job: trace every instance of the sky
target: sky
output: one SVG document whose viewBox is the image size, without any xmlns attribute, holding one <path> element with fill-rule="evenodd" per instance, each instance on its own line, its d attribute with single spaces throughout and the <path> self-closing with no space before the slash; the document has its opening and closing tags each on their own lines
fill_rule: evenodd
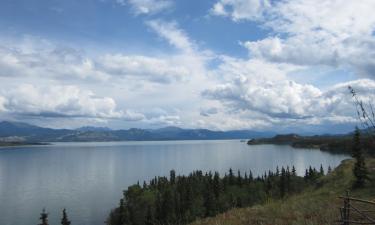
<svg viewBox="0 0 375 225">
<path fill-rule="evenodd" d="M 283 132 L 328 133 L 342 133 L 350 131 L 358 124 L 353 98 L 347 88 L 351 85 L 366 104 L 371 103 L 375 95 L 375 0 L 350 1 L 340 0 L 103 0 L 0 0 L 0 120 L 20 121 L 53 128 L 75 128 L 83 126 L 100 126 L 118 129 L 175 126 L 186 128 L 205 128 L 215 130 L 240 130 L 244 129 Z"/>
</svg>

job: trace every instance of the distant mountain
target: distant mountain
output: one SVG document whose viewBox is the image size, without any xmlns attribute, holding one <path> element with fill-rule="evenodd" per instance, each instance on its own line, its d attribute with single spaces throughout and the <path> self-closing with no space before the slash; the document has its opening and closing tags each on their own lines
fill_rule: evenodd
<svg viewBox="0 0 375 225">
<path fill-rule="evenodd" d="M 52 142 L 85 141 L 138 141 L 161 140 L 204 140 L 227 139 L 238 139 L 261 138 L 274 136 L 276 134 L 272 132 L 260 132 L 248 130 L 222 131 L 214 131 L 206 129 L 184 129 L 177 127 L 166 127 L 158 129 L 141 129 L 133 128 L 126 130 L 114 130 L 104 127 L 83 127 L 76 129 L 56 129 L 39 127 L 25 123 L 4 121 L 0 123 L 0 138 L 6 138 L 10 137 L 15 138 L 20 138 L 29 142 Z"/>
<path fill-rule="evenodd" d="M 89 126 L 85 126 L 83 127 L 78 128 L 75 130 L 82 131 L 111 131 L 111 129 L 106 127 L 97 127 Z"/>
</svg>

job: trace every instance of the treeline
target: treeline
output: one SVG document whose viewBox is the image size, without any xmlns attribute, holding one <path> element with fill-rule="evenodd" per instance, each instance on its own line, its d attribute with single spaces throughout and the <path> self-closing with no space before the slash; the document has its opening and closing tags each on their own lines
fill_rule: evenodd
<svg viewBox="0 0 375 225">
<path fill-rule="evenodd" d="M 125 191 L 118 207 L 111 212 L 107 221 L 107 225 L 143 225 L 186 224 L 199 218 L 210 217 L 236 207 L 245 207 L 275 199 L 279 199 L 292 194 L 300 192 L 305 188 L 309 186 L 314 185 L 319 177 L 324 175 L 324 171 L 322 167 L 318 170 L 311 168 L 307 169 L 304 177 L 297 176 L 294 166 L 291 168 L 287 167 L 277 168 L 275 172 L 269 171 L 261 176 L 253 177 L 252 172 L 241 174 L 239 170 L 235 174 L 231 168 L 228 173 L 221 177 L 218 172 L 211 172 L 205 173 L 198 171 L 193 172 L 187 176 L 177 176 L 174 170 L 170 171 L 170 177 L 156 177 L 148 183 L 144 182 L 143 185 L 137 184 L 131 186 Z"/>
<path fill-rule="evenodd" d="M 48 213 L 47 213 L 44 208 L 42 212 L 40 215 L 40 224 L 37 225 L 49 225 L 48 217 Z M 69 219 L 68 218 L 66 211 L 66 209 L 63 209 L 62 214 L 61 223 L 59 224 L 64 225 L 70 225 L 71 223 Z"/>
</svg>

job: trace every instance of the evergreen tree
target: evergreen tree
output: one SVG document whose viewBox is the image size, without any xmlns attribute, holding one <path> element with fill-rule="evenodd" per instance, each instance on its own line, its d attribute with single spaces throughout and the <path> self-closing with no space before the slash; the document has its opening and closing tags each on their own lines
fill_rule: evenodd
<svg viewBox="0 0 375 225">
<path fill-rule="evenodd" d="M 123 224 L 123 219 L 124 221 L 123 215 L 125 210 L 124 199 L 120 199 L 119 214 L 119 220 L 120 224 Z"/>
<path fill-rule="evenodd" d="M 213 182 L 213 189 L 215 197 L 215 198 L 219 198 L 219 197 L 221 190 L 220 181 L 220 177 L 218 172 L 215 172 Z"/>
<path fill-rule="evenodd" d="M 292 171 L 292 176 L 297 176 L 295 167 L 294 166 L 293 164 Z"/>
<path fill-rule="evenodd" d="M 234 183 L 234 177 L 232 168 L 230 168 L 229 171 L 229 185 L 233 185 Z"/>
<path fill-rule="evenodd" d="M 333 171 L 332 170 L 331 166 L 328 166 L 327 174 L 329 174 Z"/>
<path fill-rule="evenodd" d="M 70 225 L 71 223 L 71 221 L 69 221 L 66 211 L 65 207 L 62 212 L 63 215 L 61 220 L 61 224 L 64 225 Z"/>
<path fill-rule="evenodd" d="M 277 165 L 276 170 L 276 176 L 279 176 L 280 174 L 279 167 Z"/>
<path fill-rule="evenodd" d="M 145 225 L 154 225 L 153 220 L 151 207 L 149 206 L 148 205 L 147 211 Z"/>
<path fill-rule="evenodd" d="M 41 221 L 42 222 L 38 225 L 48 225 L 48 212 L 47 214 L 44 208 L 41 214 L 40 213 L 40 218 L 39 218 Z"/>
<path fill-rule="evenodd" d="M 252 182 L 254 178 L 253 177 L 252 171 L 250 169 L 249 176 L 249 182 Z"/>
<path fill-rule="evenodd" d="M 322 165 L 321 163 L 320 168 L 319 174 L 322 176 L 324 175 L 324 170 Z"/>
<path fill-rule="evenodd" d="M 175 181 L 176 175 L 174 170 L 171 170 L 170 173 L 170 182 L 171 184 L 175 184 Z"/>
<path fill-rule="evenodd" d="M 281 174 L 279 182 L 279 186 L 280 196 L 283 197 L 285 196 L 286 188 L 286 172 L 284 168 L 282 166 L 281 173 Z"/>
<path fill-rule="evenodd" d="M 353 173 L 356 179 L 354 185 L 354 187 L 359 188 L 364 186 L 366 178 L 367 180 L 368 178 L 368 172 L 366 168 L 365 162 L 365 158 L 364 158 L 361 146 L 360 137 L 360 132 L 358 128 L 359 127 L 356 127 L 355 132 L 353 138 L 352 154 L 353 158 L 355 158 L 356 161 L 353 169 Z"/>
<path fill-rule="evenodd" d="M 242 179 L 241 175 L 240 170 L 238 170 L 237 183 L 241 188 L 243 182 Z"/>
<path fill-rule="evenodd" d="M 309 180 L 309 172 L 306 168 L 305 171 L 304 180 L 307 181 Z"/>
</svg>

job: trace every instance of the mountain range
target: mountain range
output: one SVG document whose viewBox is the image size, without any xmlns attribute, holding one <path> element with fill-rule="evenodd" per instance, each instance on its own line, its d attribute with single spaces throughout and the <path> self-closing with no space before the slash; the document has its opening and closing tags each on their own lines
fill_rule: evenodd
<svg viewBox="0 0 375 225">
<path fill-rule="evenodd" d="M 166 127 L 158 129 L 143 129 L 133 128 L 125 130 L 114 130 L 104 127 L 91 127 L 89 126 L 76 129 L 54 129 L 41 127 L 25 123 L 17 122 L 4 121 L 0 123 L 0 141 L 15 140 L 29 142 L 73 142 L 80 141 L 84 142 L 95 141 L 145 141 L 168 140 L 206 140 L 229 139 L 243 139 L 271 137 L 276 134 L 272 132 L 264 132 L 248 130 L 216 131 L 205 129 L 185 129 L 177 127 Z"/>
</svg>

